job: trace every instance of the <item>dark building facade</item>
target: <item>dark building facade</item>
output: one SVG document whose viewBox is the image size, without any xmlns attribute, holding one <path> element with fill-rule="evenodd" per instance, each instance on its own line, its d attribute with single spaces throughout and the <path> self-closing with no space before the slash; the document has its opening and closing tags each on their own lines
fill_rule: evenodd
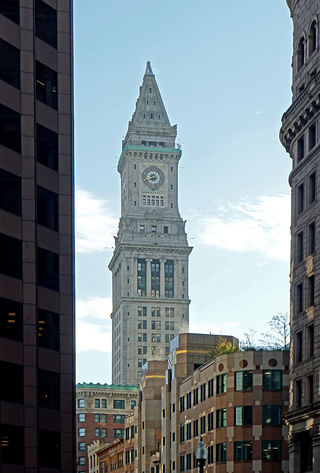
<svg viewBox="0 0 320 473">
<path fill-rule="evenodd" d="M 318 0 L 287 0 L 293 22 L 292 93 L 292 104 L 282 117 L 282 126 L 280 132 L 280 139 L 292 159 L 292 170 L 289 177 L 292 193 L 291 242 L 291 351 L 290 369 L 291 381 L 289 412 L 286 417 L 290 427 L 289 443 L 290 473 L 311 471 L 320 473 L 320 380 L 319 376 L 320 360 L 319 335 L 320 324 L 319 295 L 320 282 L 319 237 L 320 212 L 319 191 L 320 130 L 319 126 L 320 108 L 320 81 L 319 26 L 320 4 Z"/>
<path fill-rule="evenodd" d="M 0 375 L 0 473 L 71 472 L 75 471 L 74 424 L 75 420 L 74 395 L 74 256 L 73 169 L 73 81 L 72 0 L 0 0 Z"/>
</svg>

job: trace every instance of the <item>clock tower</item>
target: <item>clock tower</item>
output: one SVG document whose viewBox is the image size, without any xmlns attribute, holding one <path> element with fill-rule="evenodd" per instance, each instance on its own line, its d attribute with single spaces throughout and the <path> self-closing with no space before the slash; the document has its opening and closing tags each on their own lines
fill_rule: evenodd
<svg viewBox="0 0 320 473">
<path fill-rule="evenodd" d="M 112 383 L 117 384 L 136 384 L 141 374 L 141 366 L 150 359 L 165 359 L 169 351 L 170 340 L 179 333 L 188 331 L 189 325 L 188 258 L 192 248 L 188 246 L 185 224 L 180 215 L 178 207 L 178 166 L 182 151 L 175 143 L 177 131 L 176 125 L 171 126 L 150 64 L 148 61 L 134 114 L 128 126 L 128 130 L 122 144 L 122 150 L 117 167 L 121 177 L 121 215 L 114 253 L 109 265 L 112 275 L 112 289 L 113 307 L 111 316 L 112 322 Z"/>
</svg>

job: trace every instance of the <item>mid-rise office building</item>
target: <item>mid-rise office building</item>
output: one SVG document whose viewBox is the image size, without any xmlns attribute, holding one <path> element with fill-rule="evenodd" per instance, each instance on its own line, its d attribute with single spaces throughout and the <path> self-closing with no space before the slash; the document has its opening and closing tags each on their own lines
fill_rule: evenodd
<svg viewBox="0 0 320 473">
<path fill-rule="evenodd" d="M 320 218 L 320 167 L 320 60 L 319 25 L 320 5 L 318 0 L 287 0 L 293 22 L 292 91 L 292 104 L 282 117 L 282 126 L 280 132 L 280 139 L 292 159 L 292 170 L 289 177 L 292 198 L 291 233 L 291 377 L 291 389 L 290 408 L 287 418 L 290 428 L 290 473 L 311 471 L 320 473 L 320 350 L 319 345 L 320 323 L 320 269 L 319 246 Z"/>
<path fill-rule="evenodd" d="M 74 356 L 74 266 L 73 143 L 73 69 L 72 0 L 1 0 L 0 5 L 0 375 L 0 469 L 2 473 L 75 472 L 75 454 L 74 427 L 75 419 L 74 396 L 75 369 Z"/>
<path fill-rule="evenodd" d="M 141 376 L 141 368 L 147 360 L 165 360 L 169 352 L 170 341 L 177 333 L 189 331 L 188 259 L 191 249 L 188 245 L 184 222 L 180 215 L 178 207 L 178 166 L 182 151 L 175 143 L 177 128 L 170 124 L 150 63 L 148 62 L 134 113 L 122 144 L 122 151 L 118 164 L 118 171 L 121 176 L 121 215 L 118 234 L 115 240 L 115 249 L 109 267 L 112 272 L 112 288 L 113 308 L 111 316 L 112 320 L 112 381 L 116 384 L 136 384 Z"/>
</svg>

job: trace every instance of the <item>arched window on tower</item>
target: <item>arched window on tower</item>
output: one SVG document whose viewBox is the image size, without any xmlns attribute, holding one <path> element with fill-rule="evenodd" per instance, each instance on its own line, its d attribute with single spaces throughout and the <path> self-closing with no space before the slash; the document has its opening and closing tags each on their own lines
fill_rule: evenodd
<svg viewBox="0 0 320 473">
<path fill-rule="evenodd" d="M 298 70 L 304 65 L 305 61 L 305 41 L 304 37 L 302 37 L 299 42 L 298 46 L 297 57 L 298 66 Z"/>
<path fill-rule="evenodd" d="M 309 35 L 309 56 L 316 50 L 317 44 L 317 25 L 316 20 L 314 20 L 311 25 Z"/>
</svg>

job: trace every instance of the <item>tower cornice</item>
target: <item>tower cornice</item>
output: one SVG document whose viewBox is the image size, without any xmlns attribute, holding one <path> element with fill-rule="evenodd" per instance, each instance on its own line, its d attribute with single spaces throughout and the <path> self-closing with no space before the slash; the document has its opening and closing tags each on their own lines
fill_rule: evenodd
<svg viewBox="0 0 320 473">
<path fill-rule="evenodd" d="M 137 153 L 144 153 L 141 157 L 145 157 L 145 153 L 149 153 L 148 154 L 148 158 L 153 158 L 155 154 L 169 154 L 179 158 L 179 160 L 182 154 L 181 149 L 177 148 L 159 148 L 148 146 L 138 146 L 128 145 L 124 147 L 124 148 L 119 158 L 118 165 L 118 172 L 121 172 L 122 166 L 123 168 L 124 158 L 127 154 L 131 152 Z"/>
</svg>

